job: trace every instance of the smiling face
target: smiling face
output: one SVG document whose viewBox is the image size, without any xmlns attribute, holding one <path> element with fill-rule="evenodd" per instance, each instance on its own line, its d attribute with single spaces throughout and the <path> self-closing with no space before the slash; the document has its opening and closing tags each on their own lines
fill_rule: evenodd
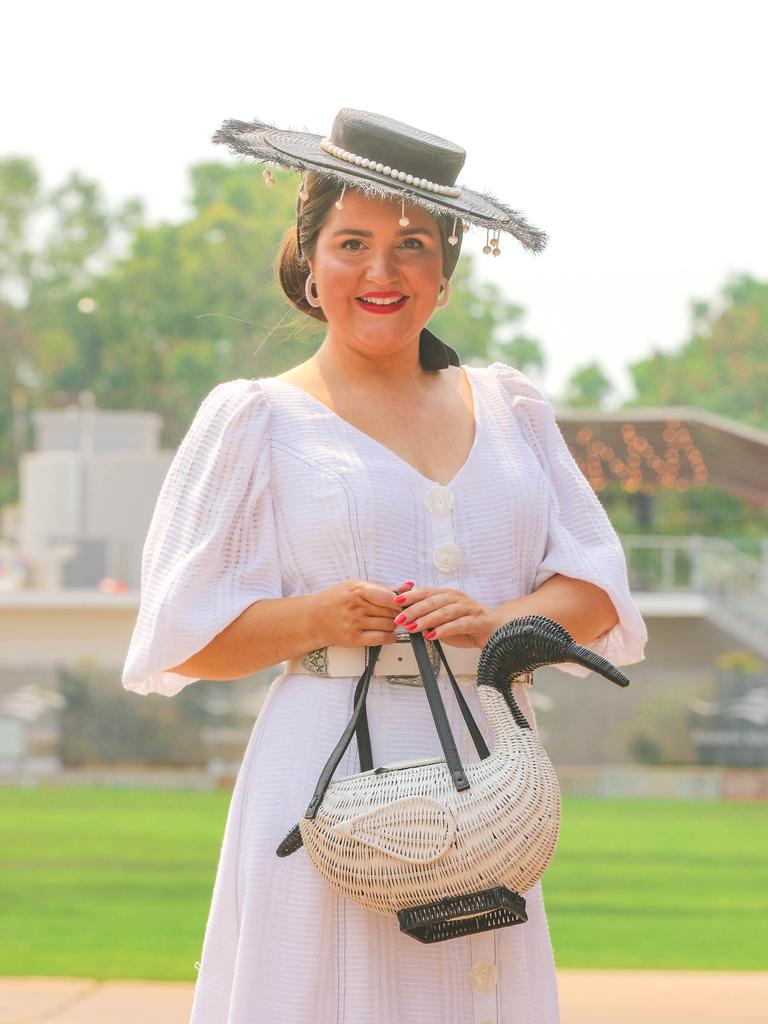
<svg viewBox="0 0 768 1024">
<path fill-rule="evenodd" d="M 316 288 L 329 329 L 336 338 L 369 354 L 386 356 L 413 343 L 434 312 L 443 273 L 443 252 L 439 229 L 433 218 L 422 207 L 405 205 L 408 227 L 398 224 L 402 214 L 401 204 L 379 197 L 369 197 L 348 189 L 344 195 L 342 211 L 330 206 L 309 262 L 315 278 Z"/>
</svg>

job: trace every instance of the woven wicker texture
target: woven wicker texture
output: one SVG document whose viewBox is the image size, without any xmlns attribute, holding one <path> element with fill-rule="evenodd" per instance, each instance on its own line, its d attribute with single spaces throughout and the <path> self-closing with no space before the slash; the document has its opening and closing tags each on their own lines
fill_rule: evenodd
<svg viewBox="0 0 768 1024">
<path fill-rule="evenodd" d="M 518 892 L 525 892 L 542 875 L 553 854 L 559 830 L 560 800 L 557 776 L 537 736 L 515 725 L 502 695 L 486 687 L 479 689 L 480 700 L 498 743 L 488 759 L 465 766 L 472 788 L 460 793 L 455 791 L 445 762 L 331 783 L 317 818 L 299 822 L 304 844 L 316 868 L 334 888 L 374 911 L 391 914 L 427 901 L 502 884 Z M 494 817 L 494 828 L 488 828 L 489 818 Z"/>
<path fill-rule="evenodd" d="M 513 681 L 539 666 L 567 660 L 587 664 L 619 685 L 628 685 L 629 679 L 606 660 L 578 644 L 562 626 L 545 616 L 531 615 L 511 621 L 494 632 L 481 652 L 477 680 L 479 702 L 496 739 L 494 750 L 484 759 L 464 767 L 470 787 L 458 791 L 445 760 L 383 766 L 329 783 L 316 816 L 302 818 L 298 824 L 305 848 L 317 870 L 339 893 L 378 913 L 394 914 L 436 901 L 502 886 L 517 894 L 527 891 L 540 879 L 554 853 L 560 826 L 560 792 L 556 773 L 539 739 L 529 726 L 513 695 Z M 277 853 L 282 856 L 298 848 L 294 831 Z M 495 926 L 516 923 L 519 919 L 499 917 Z M 468 907 L 460 915 L 472 917 Z"/>
</svg>

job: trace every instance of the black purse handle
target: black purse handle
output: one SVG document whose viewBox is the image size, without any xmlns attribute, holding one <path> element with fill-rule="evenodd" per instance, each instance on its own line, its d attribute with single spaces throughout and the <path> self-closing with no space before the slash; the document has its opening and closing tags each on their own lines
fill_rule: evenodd
<svg viewBox="0 0 768 1024">
<path fill-rule="evenodd" d="M 481 759 L 485 759 L 490 753 L 480 730 L 464 697 L 451 669 L 439 640 L 433 640 L 433 644 L 437 651 L 450 679 L 455 696 L 474 744 Z M 357 725 L 357 739 L 359 755 L 360 771 L 365 771 L 373 768 L 373 763 L 369 730 L 365 705 L 361 710 Z M 363 682 L 362 676 L 357 685 L 354 697 L 355 705 L 362 688 Z"/>
<path fill-rule="evenodd" d="M 315 817 L 333 775 L 356 730 L 357 732 L 361 771 L 371 770 L 373 765 L 365 703 L 374 668 L 383 645 L 377 645 L 366 648 L 366 666 L 357 684 L 354 697 L 354 712 L 322 772 L 304 817 L 310 819 Z M 421 633 L 414 633 L 409 636 L 440 741 L 454 786 L 459 791 L 471 788 L 461 761 L 450 726 L 437 682 L 426 647 L 426 643 Z M 454 677 L 439 641 L 433 642 L 447 671 L 464 718 L 481 759 L 489 757 L 490 752 Z"/>
</svg>

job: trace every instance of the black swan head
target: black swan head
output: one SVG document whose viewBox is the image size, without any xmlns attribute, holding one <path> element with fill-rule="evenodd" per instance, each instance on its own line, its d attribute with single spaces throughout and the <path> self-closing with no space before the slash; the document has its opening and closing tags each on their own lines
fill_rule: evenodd
<svg viewBox="0 0 768 1024">
<path fill-rule="evenodd" d="M 532 614 L 510 620 L 492 633 L 481 652 L 477 674 L 477 685 L 492 686 L 503 691 L 520 676 L 546 665 L 567 662 L 574 662 L 594 671 L 622 687 L 628 686 L 630 681 L 621 671 L 604 658 L 576 642 L 564 627 L 548 617 Z"/>
</svg>

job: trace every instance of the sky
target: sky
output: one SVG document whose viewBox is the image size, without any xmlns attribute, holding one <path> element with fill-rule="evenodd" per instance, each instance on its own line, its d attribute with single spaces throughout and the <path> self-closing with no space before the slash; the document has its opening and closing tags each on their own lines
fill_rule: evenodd
<svg viewBox="0 0 768 1024">
<path fill-rule="evenodd" d="M 500 257 L 482 255 L 485 232 L 475 228 L 464 239 L 464 250 L 477 253 L 476 270 L 526 310 L 518 329 L 540 340 L 547 369 L 531 374 L 554 399 L 575 369 L 597 359 L 616 387 L 617 401 L 631 393 L 628 365 L 656 350 L 675 350 L 690 334 L 690 303 L 716 300 L 728 277 L 743 272 L 768 280 L 768 199 L 766 192 L 767 4 L 762 0 L 677 0 L 440 4 L 337 2 L 250 3 L 134 0 L 132 4 L 70 0 L 65 4 L 27 0 L 5 12 L 0 154 L 32 157 L 49 188 L 76 169 L 100 183 L 111 204 L 138 194 L 152 220 L 179 220 L 188 214 L 188 167 L 198 161 L 238 159 L 209 139 L 224 118 L 257 119 L 286 128 L 326 134 L 341 106 L 376 111 L 457 142 L 468 152 L 459 184 L 495 195 L 549 234 L 547 250 L 534 256 L 505 234 Z M 444 338 L 460 352 L 462 339 Z"/>
</svg>

